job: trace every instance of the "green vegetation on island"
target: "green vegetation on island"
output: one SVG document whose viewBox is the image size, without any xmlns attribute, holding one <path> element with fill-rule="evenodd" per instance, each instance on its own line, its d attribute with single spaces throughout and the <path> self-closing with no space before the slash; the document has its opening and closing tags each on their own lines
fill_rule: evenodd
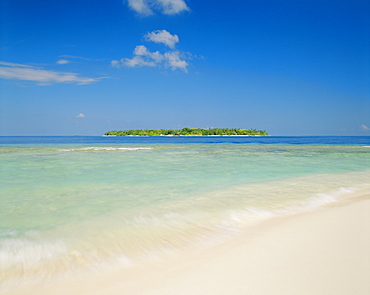
<svg viewBox="0 0 370 295">
<path fill-rule="evenodd" d="M 184 128 L 180 130 L 162 129 L 151 130 L 147 129 L 143 130 L 133 130 L 113 131 L 109 131 L 104 134 L 106 136 L 267 136 L 269 135 L 266 131 L 262 130 L 251 129 L 225 128 L 212 128 L 208 129 L 198 128 Z"/>
</svg>

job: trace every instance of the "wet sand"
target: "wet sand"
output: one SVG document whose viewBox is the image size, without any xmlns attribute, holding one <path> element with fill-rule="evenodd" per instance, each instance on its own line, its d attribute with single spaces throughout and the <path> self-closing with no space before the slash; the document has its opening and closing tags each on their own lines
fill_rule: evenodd
<svg viewBox="0 0 370 295">
<path fill-rule="evenodd" d="M 363 295 L 370 295 L 370 198 L 346 204 L 337 203 L 327 208 L 322 208 L 316 211 L 273 220 L 254 228 L 238 239 L 210 249 L 186 253 L 180 258 L 174 258 L 166 263 L 162 262 L 126 269 L 102 272 L 86 275 L 82 274 L 73 278 L 45 281 L 42 286 L 21 286 L 16 290 L 1 292 L 0 294 L 55 294 L 80 294 L 169 295 L 222 295 L 226 294 L 239 295 L 298 295 L 346 295 L 350 294 Z"/>
</svg>

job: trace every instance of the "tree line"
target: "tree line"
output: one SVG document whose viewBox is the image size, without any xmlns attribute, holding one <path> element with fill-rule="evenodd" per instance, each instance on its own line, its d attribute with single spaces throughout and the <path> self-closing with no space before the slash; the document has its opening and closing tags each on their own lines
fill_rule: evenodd
<svg viewBox="0 0 370 295">
<path fill-rule="evenodd" d="M 113 131 L 109 131 L 104 134 L 106 136 L 236 136 L 240 135 L 249 136 L 267 136 L 269 135 L 266 131 L 262 130 L 251 129 L 231 128 L 212 128 L 208 129 L 198 128 L 182 128 L 181 130 L 163 129 L 159 129 L 151 130 L 147 129 L 141 130 L 129 130 Z"/>
</svg>

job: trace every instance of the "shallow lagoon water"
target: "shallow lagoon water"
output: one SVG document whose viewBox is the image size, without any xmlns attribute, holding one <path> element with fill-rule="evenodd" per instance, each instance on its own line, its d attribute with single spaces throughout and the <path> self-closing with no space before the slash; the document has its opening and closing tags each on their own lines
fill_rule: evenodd
<svg viewBox="0 0 370 295">
<path fill-rule="evenodd" d="M 314 209 L 324 205 L 369 194 L 370 186 L 370 137 L 178 137 L 174 138 L 166 137 L 1 137 L 0 142 L 1 185 L 0 232 L 0 280 L 7 285 L 22 283 L 36 276 L 42 278 L 109 267 L 132 267 L 145 261 L 165 259 L 169 255 L 176 255 L 177 251 L 184 248 L 208 247 L 232 238 L 247 231 L 249 227 L 263 220 Z"/>
</svg>

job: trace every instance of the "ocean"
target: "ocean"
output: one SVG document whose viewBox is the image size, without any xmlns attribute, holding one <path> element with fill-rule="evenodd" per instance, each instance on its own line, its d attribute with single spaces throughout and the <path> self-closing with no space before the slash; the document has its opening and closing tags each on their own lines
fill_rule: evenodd
<svg viewBox="0 0 370 295">
<path fill-rule="evenodd" d="M 255 225 L 268 220 L 318 209 L 327 205 L 355 200 L 370 194 L 370 137 L 198 137 L 101 137 L 68 136 L 64 137 L 0 137 L 0 284 L 8 291 L 22 285 L 83 273 L 103 271 L 107 269 L 128 269 L 153 261 L 161 261 L 180 254 L 184 250 L 195 250 L 215 246 L 247 233 Z"/>
</svg>

